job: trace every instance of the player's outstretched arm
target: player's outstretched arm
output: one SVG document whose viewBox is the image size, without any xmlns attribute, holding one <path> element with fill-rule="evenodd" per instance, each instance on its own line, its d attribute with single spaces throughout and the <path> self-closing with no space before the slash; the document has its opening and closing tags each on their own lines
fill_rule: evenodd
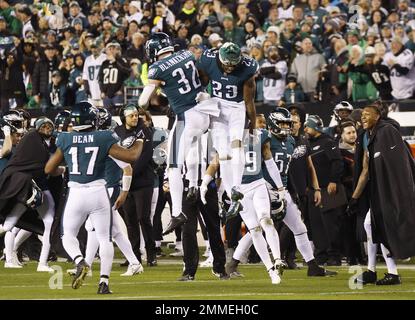
<svg viewBox="0 0 415 320">
<path fill-rule="evenodd" d="M 63 151 L 59 148 L 57 148 L 56 152 L 52 155 L 48 161 L 45 166 L 44 172 L 49 175 L 57 176 L 63 173 L 61 168 L 59 166 L 64 160 Z"/>
<path fill-rule="evenodd" d="M 245 82 L 243 88 L 243 95 L 248 117 L 250 121 L 250 129 L 253 130 L 256 128 L 256 110 L 254 101 L 255 97 L 256 84 L 255 81 L 254 77 L 252 77 L 246 81 Z"/>
<path fill-rule="evenodd" d="M 139 106 L 140 107 L 146 109 L 148 106 L 151 98 L 157 87 L 159 87 L 161 83 L 161 81 L 157 80 L 149 79 L 147 84 L 145 86 L 142 93 L 141 94 L 138 102 Z"/>
<path fill-rule="evenodd" d="M 134 163 L 140 156 L 143 148 L 143 140 L 140 139 L 135 142 L 131 148 L 127 149 L 124 148 L 116 144 L 112 145 L 109 151 L 109 155 L 119 160 L 130 163 Z"/>
<path fill-rule="evenodd" d="M 266 167 L 271 178 L 279 190 L 283 190 L 284 188 L 279 170 L 273 158 L 269 142 L 268 142 L 263 145 L 262 150 L 262 154 Z"/>
</svg>

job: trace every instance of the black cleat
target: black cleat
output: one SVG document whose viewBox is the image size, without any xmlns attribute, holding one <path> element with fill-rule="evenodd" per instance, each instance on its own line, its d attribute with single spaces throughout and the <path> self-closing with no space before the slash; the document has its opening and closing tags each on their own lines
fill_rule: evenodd
<svg viewBox="0 0 415 320">
<path fill-rule="evenodd" d="M 73 279 L 72 286 L 73 289 L 77 289 L 81 287 L 85 277 L 87 274 L 90 268 L 90 266 L 84 261 L 86 260 L 81 260 L 76 267 L 76 272 Z"/>
<path fill-rule="evenodd" d="M 299 269 L 298 265 L 297 265 L 293 259 L 289 258 L 290 259 L 286 259 L 285 261 L 287 265 L 287 269 L 294 270 Z"/>
<path fill-rule="evenodd" d="M 180 213 L 179 216 L 175 217 L 172 217 L 166 229 L 162 234 L 163 236 L 168 234 L 172 232 L 177 228 L 181 226 L 187 221 L 187 217 L 182 213 Z"/>
<path fill-rule="evenodd" d="M 153 267 L 157 266 L 157 260 L 154 259 L 154 260 L 147 261 L 147 266 L 149 267 Z"/>
<path fill-rule="evenodd" d="M 212 269 L 212 274 L 221 280 L 229 280 L 230 278 L 230 276 L 225 272 L 217 272 Z"/>
<path fill-rule="evenodd" d="M 230 262 L 226 265 L 226 272 L 230 277 L 231 278 L 244 277 L 244 275 L 238 271 L 237 266 L 238 268 L 239 262 L 239 261 L 233 258 L 232 258 Z"/>
<path fill-rule="evenodd" d="M 190 281 L 194 281 L 195 277 L 191 275 L 187 274 L 185 274 L 181 276 L 178 280 L 179 281 L 185 282 Z"/>
<path fill-rule="evenodd" d="M 198 189 L 195 187 L 190 187 L 188 191 L 186 196 L 186 200 L 192 203 L 195 203 L 197 201 L 198 197 Z"/>
<path fill-rule="evenodd" d="M 308 267 L 307 276 L 312 277 L 317 277 L 336 276 L 337 274 L 338 273 L 334 271 L 330 271 L 323 268 L 316 264 L 310 264 Z"/>
<path fill-rule="evenodd" d="M 109 287 L 105 282 L 101 282 L 100 284 L 99 282 L 99 286 L 98 289 L 97 294 L 112 294 L 112 292 L 109 288 Z"/>
<path fill-rule="evenodd" d="M 376 281 L 376 285 L 397 285 L 401 284 L 401 280 L 399 275 L 389 274 L 391 273 L 385 273 L 385 277 Z"/>
<path fill-rule="evenodd" d="M 355 279 L 355 283 L 360 283 L 364 285 L 369 284 L 375 284 L 377 281 L 377 273 L 370 270 L 366 270 L 368 271 L 365 271 L 361 274 Z"/>
</svg>

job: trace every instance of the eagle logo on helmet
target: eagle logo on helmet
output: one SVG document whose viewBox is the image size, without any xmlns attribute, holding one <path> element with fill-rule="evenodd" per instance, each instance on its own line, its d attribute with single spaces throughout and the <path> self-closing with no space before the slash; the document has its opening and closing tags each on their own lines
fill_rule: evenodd
<svg viewBox="0 0 415 320">
<path fill-rule="evenodd" d="M 174 52 L 174 48 L 173 43 L 171 39 L 166 33 L 160 32 L 155 32 L 157 33 L 152 34 L 149 40 L 146 42 L 145 47 L 146 54 L 151 63 L 153 63 L 157 61 L 158 56 L 164 53 L 169 52 Z"/>
<path fill-rule="evenodd" d="M 3 116 L 1 126 L 8 126 L 11 128 L 11 132 L 23 133 L 24 132 L 23 125 L 24 119 L 22 115 L 17 111 L 15 110 L 10 111 L 10 112 Z"/>
<path fill-rule="evenodd" d="M 268 127 L 271 133 L 276 136 L 279 137 L 284 138 L 290 135 L 292 131 L 292 122 L 293 124 L 292 118 L 290 113 L 287 109 L 283 108 L 277 108 L 276 111 L 272 112 L 269 116 L 267 121 Z M 284 126 L 283 128 L 282 124 L 288 124 L 288 127 Z"/>
<path fill-rule="evenodd" d="M 98 122 L 98 109 L 89 102 L 87 101 L 83 101 L 76 104 L 72 107 L 71 114 L 71 120 L 73 124 L 73 130 L 80 131 L 92 128 L 96 129 Z"/>
<path fill-rule="evenodd" d="M 348 102 L 346 101 L 342 101 L 336 105 L 333 111 L 334 114 L 336 119 L 338 122 L 342 120 L 343 120 L 339 113 L 341 111 L 348 111 L 349 113 L 350 114 L 353 110 L 353 106 Z"/>
</svg>

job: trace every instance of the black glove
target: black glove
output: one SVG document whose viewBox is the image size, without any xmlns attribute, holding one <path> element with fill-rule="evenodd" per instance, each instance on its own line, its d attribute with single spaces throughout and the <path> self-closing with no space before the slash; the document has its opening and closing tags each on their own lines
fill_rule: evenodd
<svg viewBox="0 0 415 320">
<path fill-rule="evenodd" d="M 351 217 L 355 215 L 359 212 L 358 201 L 358 199 L 352 198 L 351 199 L 346 209 L 346 212 L 347 216 Z"/>
</svg>

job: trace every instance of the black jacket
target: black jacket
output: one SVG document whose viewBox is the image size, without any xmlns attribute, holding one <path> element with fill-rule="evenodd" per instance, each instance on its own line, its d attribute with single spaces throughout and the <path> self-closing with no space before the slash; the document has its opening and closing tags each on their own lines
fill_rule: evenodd
<svg viewBox="0 0 415 320">
<path fill-rule="evenodd" d="M 310 156 L 311 156 L 316 172 L 318 179 L 320 188 L 326 188 L 329 183 L 340 183 L 343 173 L 344 167 L 343 163 L 343 159 L 341 155 L 337 144 L 332 138 L 325 134 L 321 134 L 318 138 L 311 138 L 309 139 L 311 150 Z"/>
<path fill-rule="evenodd" d="M 36 63 L 33 74 L 32 81 L 33 88 L 32 95 L 36 95 L 40 94 L 40 96 L 45 98 L 49 96 L 49 85 L 51 81 L 51 74 L 53 70 L 58 70 L 59 62 L 55 57 L 51 62 L 45 58 L 40 61 Z"/>
<path fill-rule="evenodd" d="M 5 94 L 7 96 L 13 95 L 13 97 L 22 96 L 26 96 L 25 92 L 25 88 L 23 80 L 23 68 L 22 70 L 23 56 L 22 52 L 19 47 L 14 54 L 14 63 L 9 66 L 7 63 L 7 56 L 0 60 L 0 90 L 1 94 Z"/>
<path fill-rule="evenodd" d="M 154 184 L 155 177 L 153 159 L 153 132 L 151 128 L 145 127 L 142 119 L 140 119 L 136 128 L 132 130 L 127 130 L 124 125 L 119 126 L 115 129 L 115 133 L 123 140 L 128 137 L 134 135 L 141 130 L 144 132 L 145 139 L 142 152 L 139 158 L 132 164 L 133 172 L 133 177 L 131 186 L 130 190 L 135 191 L 141 188 L 148 187 L 152 187 Z"/>
<path fill-rule="evenodd" d="M 369 191 L 371 214 L 372 235 L 374 243 L 381 243 L 388 247 L 391 252 L 393 257 L 401 259 L 407 258 L 415 255 L 415 163 L 409 151 L 403 141 L 400 133 L 396 128 L 385 121 L 381 120 L 377 124 L 370 135 L 368 144 L 369 158 Z"/>
</svg>

